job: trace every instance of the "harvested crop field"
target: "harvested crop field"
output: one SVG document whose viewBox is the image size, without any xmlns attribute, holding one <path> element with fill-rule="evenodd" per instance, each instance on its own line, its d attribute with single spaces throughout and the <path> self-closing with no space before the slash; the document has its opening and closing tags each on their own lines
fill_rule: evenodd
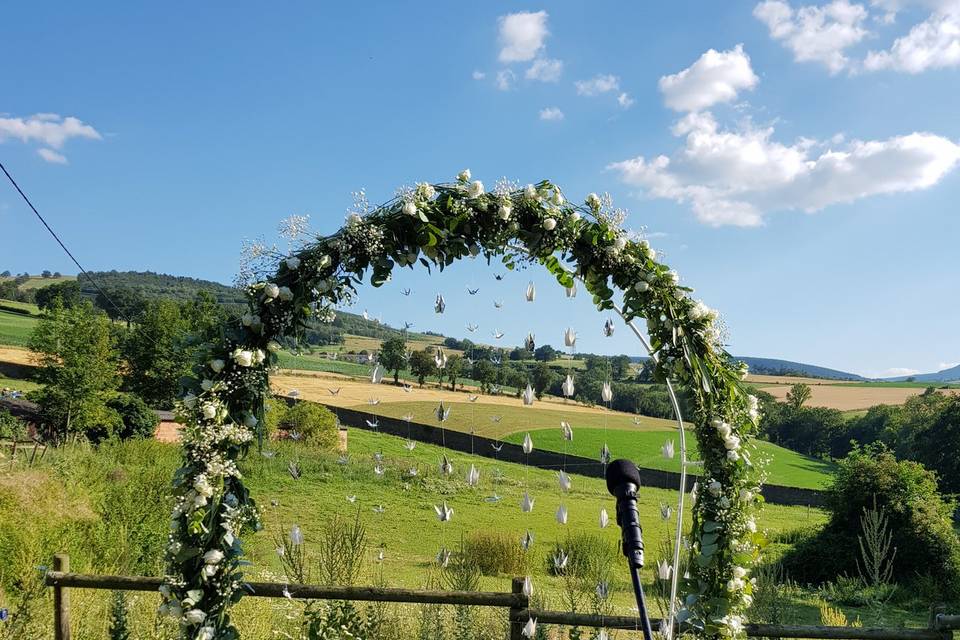
<svg viewBox="0 0 960 640">
<path fill-rule="evenodd" d="M 895 405 L 901 405 L 909 398 L 924 392 L 924 388 L 884 387 L 868 387 L 853 385 L 835 384 L 837 385 L 810 385 L 811 396 L 805 405 L 839 409 L 843 411 L 863 409 L 882 404 Z M 759 388 L 781 400 L 785 399 L 790 389 L 788 385 L 759 386 Z M 941 393 L 959 393 L 959 389 L 941 389 Z"/>
</svg>

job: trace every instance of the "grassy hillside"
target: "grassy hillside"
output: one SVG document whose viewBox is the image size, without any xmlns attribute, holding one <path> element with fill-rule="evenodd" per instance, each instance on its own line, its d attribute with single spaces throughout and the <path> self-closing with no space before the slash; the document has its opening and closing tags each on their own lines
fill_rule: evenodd
<svg viewBox="0 0 960 640">
<path fill-rule="evenodd" d="M 62 282 L 75 280 L 76 276 L 65 276 L 44 278 L 40 275 L 33 275 L 26 281 L 18 285 L 18 288 L 25 291 L 37 289 L 53 284 L 57 284 Z M 0 280 L 11 280 L 15 278 L 0 278 Z"/>
<path fill-rule="evenodd" d="M 36 314 L 40 312 L 35 305 L 4 300 L 0 300 L 0 344 L 6 345 L 25 346 L 33 329 L 37 322 Z M 15 309 L 27 311 L 31 314 L 27 315 L 10 310 Z"/>
</svg>

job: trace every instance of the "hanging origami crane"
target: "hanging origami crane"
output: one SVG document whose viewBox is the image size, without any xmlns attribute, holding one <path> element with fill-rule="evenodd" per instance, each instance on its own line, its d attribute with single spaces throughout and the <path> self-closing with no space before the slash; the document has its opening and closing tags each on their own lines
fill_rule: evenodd
<svg viewBox="0 0 960 640">
<path fill-rule="evenodd" d="M 378 384 L 383 380 L 384 370 L 378 363 L 374 369 L 371 375 L 371 384 Z"/>
<path fill-rule="evenodd" d="M 572 427 L 569 422 L 561 421 L 562 438 L 566 441 L 573 441 L 573 432 Z"/>
<path fill-rule="evenodd" d="M 526 531 L 525 535 L 521 539 L 521 546 L 524 551 L 528 550 L 534 541 L 534 535 L 530 531 Z"/>
<path fill-rule="evenodd" d="M 610 337 L 614 335 L 615 327 L 614 323 L 612 319 L 608 318 L 604 324 L 603 330 L 606 337 Z"/>
<path fill-rule="evenodd" d="M 438 518 L 442 522 L 447 522 L 451 520 L 453 516 L 454 512 L 453 508 L 448 507 L 445 501 L 440 505 L 435 505 L 434 508 Z"/>
<path fill-rule="evenodd" d="M 530 384 L 528 384 L 522 394 L 523 403 L 528 406 L 533 404 L 535 398 L 535 394 Z"/>
<path fill-rule="evenodd" d="M 526 433 L 523 440 L 522 447 L 525 454 L 528 455 L 532 452 L 533 448 L 533 442 L 531 437 L 529 433 Z"/>
<path fill-rule="evenodd" d="M 466 477 L 467 486 L 476 487 L 479 481 L 480 473 L 478 469 L 477 469 L 472 463 Z"/>
<path fill-rule="evenodd" d="M 613 394 L 612 389 L 610 382 L 604 382 L 602 388 L 601 393 L 601 397 L 603 401 L 608 403 L 612 401 Z"/>
<path fill-rule="evenodd" d="M 566 506 L 561 504 L 558 508 L 555 516 L 558 523 L 562 525 L 566 525 L 568 518 L 568 512 Z"/>
<path fill-rule="evenodd" d="M 443 314 L 445 310 L 446 306 L 445 300 L 441 294 L 438 294 L 435 301 L 435 312 L 438 314 Z"/>
<path fill-rule="evenodd" d="M 472 289 L 468 287 L 467 290 L 470 295 L 475 295 L 479 292 L 479 288 L 473 289 Z"/>
<path fill-rule="evenodd" d="M 577 285 L 575 279 L 571 286 L 565 288 L 567 298 L 575 298 L 577 294 Z"/>
<path fill-rule="evenodd" d="M 599 516 L 599 524 L 601 529 L 606 528 L 609 524 L 609 517 L 607 512 L 605 508 L 601 508 Z"/>
<path fill-rule="evenodd" d="M 535 350 L 535 337 L 533 333 L 528 333 L 525 341 L 524 345 L 524 349 L 531 352 Z"/>
<path fill-rule="evenodd" d="M 521 508 L 522 512 L 527 513 L 532 512 L 534 505 L 535 499 L 530 496 L 528 492 L 525 491 L 523 497 L 521 501 Z"/>
<path fill-rule="evenodd" d="M 570 476 L 563 470 L 558 471 L 558 479 L 559 485 L 562 491 L 566 492 L 570 491 L 572 484 Z"/>
<path fill-rule="evenodd" d="M 573 397 L 575 390 L 575 385 L 574 380 L 572 375 L 568 374 L 565 379 L 561 386 L 561 389 L 564 396 L 568 398 Z"/>
<path fill-rule="evenodd" d="M 535 284 L 531 281 L 530 281 L 527 288 L 525 293 L 526 301 L 530 302 L 534 302 L 536 294 Z"/>
</svg>

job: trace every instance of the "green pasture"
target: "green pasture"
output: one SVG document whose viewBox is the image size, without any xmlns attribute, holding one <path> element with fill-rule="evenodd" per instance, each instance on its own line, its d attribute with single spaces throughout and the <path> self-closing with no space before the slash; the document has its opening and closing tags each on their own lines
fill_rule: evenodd
<svg viewBox="0 0 960 640">
<path fill-rule="evenodd" d="M 594 428 L 574 429 L 574 439 L 569 442 L 564 440 L 560 428 L 530 430 L 535 447 L 547 450 L 598 459 L 601 448 L 606 443 L 614 458 L 625 457 L 635 462 L 639 467 L 680 472 L 678 431 L 659 431 L 639 429 L 600 429 Z M 817 459 L 808 457 L 765 441 L 756 440 L 757 451 L 755 455 L 759 461 L 765 461 L 769 484 L 818 489 L 824 488 L 829 481 L 834 465 Z M 686 439 L 689 460 L 700 458 L 695 436 L 688 430 Z M 661 449 L 666 441 L 674 441 L 675 453 L 673 460 L 664 458 Z M 507 435 L 504 440 L 518 444 L 522 442 L 525 432 L 517 432 Z"/>
<path fill-rule="evenodd" d="M 37 323 L 38 319 L 33 316 L 28 316 L 0 309 L 0 344 L 14 346 L 26 346 L 30 335 Z M 11 306 L 21 304 L 13 302 L 3 301 L 2 304 Z"/>
</svg>

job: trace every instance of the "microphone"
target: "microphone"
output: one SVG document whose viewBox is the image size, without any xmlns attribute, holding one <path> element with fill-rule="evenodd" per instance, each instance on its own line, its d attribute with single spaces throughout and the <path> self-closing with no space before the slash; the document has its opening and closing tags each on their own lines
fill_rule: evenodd
<svg viewBox="0 0 960 640">
<path fill-rule="evenodd" d="M 622 535 L 622 550 L 627 559 L 642 629 L 645 640 L 652 640 L 653 636 L 645 602 L 640 576 L 640 570 L 644 564 L 644 548 L 637 504 L 637 492 L 641 484 L 639 472 L 635 464 L 628 460 L 618 459 L 607 465 L 605 476 L 608 490 L 616 499 L 616 522 L 620 526 Z"/>
<path fill-rule="evenodd" d="M 616 505 L 616 521 L 622 532 L 622 550 L 632 566 L 638 569 L 644 567 L 644 548 L 637 504 L 637 492 L 641 483 L 638 470 L 635 464 L 628 460 L 619 459 L 612 462 L 606 469 L 606 482 L 608 490 L 617 500 Z"/>
</svg>

